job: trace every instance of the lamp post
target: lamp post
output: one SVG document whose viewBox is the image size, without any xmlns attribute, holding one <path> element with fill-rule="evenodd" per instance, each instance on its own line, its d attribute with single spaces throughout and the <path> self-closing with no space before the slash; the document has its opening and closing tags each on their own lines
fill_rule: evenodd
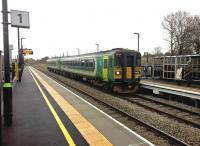
<svg viewBox="0 0 200 146">
<path fill-rule="evenodd" d="M 138 36 L 138 53 L 139 51 L 139 45 L 140 33 L 132 33 Z"/>
<path fill-rule="evenodd" d="M 99 52 L 99 44 L 95 44 L 97 47 L 97 52 Z"/>
</svg>

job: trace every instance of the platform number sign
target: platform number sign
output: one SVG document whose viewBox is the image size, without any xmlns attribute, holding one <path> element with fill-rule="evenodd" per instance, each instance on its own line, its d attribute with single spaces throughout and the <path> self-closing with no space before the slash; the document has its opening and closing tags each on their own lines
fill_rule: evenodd
<svg viewBox="0 0 200 146">
<path fill-rule="evenodd" d="M 21 25 L 22 21 L 22 14 L 18 14 L 19 18 L 19 22 Z"/>
<path fill-rule="evenodd" d="M 29 12 L 16 10 L 11 10 L 11 26 L 14 27 L 26 28 L 30 28 L 29 19 Z"/>
</svg>

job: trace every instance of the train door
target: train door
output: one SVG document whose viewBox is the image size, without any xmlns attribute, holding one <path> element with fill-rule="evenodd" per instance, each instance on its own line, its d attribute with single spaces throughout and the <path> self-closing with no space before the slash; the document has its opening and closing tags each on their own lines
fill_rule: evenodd
<svg viewBox="0 0 200 146">
<path fill-rule="evenodd" d="M 103 56 L 103 81 L 108 81 L 108 56 Z"/>
<path fill-rule="evenodd" d="M 101 56 L 97 57 L 96 62 L 97 60 L 97 63 L 96 70 L 97 68 L 96 73 L 97 78 L 100 78 L 98 79 L 103 78 L 102 74 L 103 76 L 103 68 L 102 70 L 103 66 L 103 58 L 104 57 Z"/>
<path fill-rule="evenodd" d="M 127 80 L 131 80 L 132 78 L 133 72 L 134 60 L 134 56 L 132 55 L 127 55 L 126 58 L 126 78 Z"/>
</svg>

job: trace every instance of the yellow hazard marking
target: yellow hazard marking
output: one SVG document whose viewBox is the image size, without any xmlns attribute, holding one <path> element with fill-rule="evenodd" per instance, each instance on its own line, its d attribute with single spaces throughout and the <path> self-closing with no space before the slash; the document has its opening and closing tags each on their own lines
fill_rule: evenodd
<svg viewBox="0 0 200 146">
<path fill-rule="evenodd" d="M 90 146 L 112 146 L 112 145 L 97 129 L 85 118 L 71 105 L 55 90 L 37 73 L 34 70 L 31 66 L 31 70 L 48 92 L 54 99 L 65 113 L 79 131 L 81 134 L 86 140 Z"/>
<path fill-rule="evenodd" d="M 54 117 L 62 132 L 66 140 L 70 146 L 75 146 L 75 144 L 73 140 L 65 127 L 58 115 L 49 101 L 47 97 L 43 91 L 35 78 L 32 73 L 33 72 L 30 72 L 34 80 L 40 91 L 48 106 Z"/>
</svg>

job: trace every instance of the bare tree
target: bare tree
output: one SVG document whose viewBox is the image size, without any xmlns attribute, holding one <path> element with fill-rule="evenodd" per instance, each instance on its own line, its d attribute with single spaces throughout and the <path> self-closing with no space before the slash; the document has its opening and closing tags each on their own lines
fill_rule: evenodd
<svg viewBox="0 0 200 146">
<path fill-rule="evenodd" d="M 163 55 L 162 51 L 162 47 L 158 46 L 154 48 L 152 52 L 152 55 L 159 56 Z"/>
<path fill-rule="evenodd" d="M 194 50 L 196 53 L 196 54 L 200 54 L 200 16 L 197 16 L 197 15 L 193 17 L 192 26 L 191 24 L 192 29 L 191 27 L 192 31 L 192 42 Z"/>
<path fill-rule="evenodd" d="M 176 55 L 188 54 L 190 51 L 192 54 L 192 47 L 191 49 L 192 44 L 191 42 L 192 30 L 190 26 L 192 23 L 192 17 L 189 13 L 180 11 L 177 12 L 173 14 L 174 13 L 172 13 L 163 18 L 165 19 L 164 20 L 162 24 L 163 28 L 166 30 L 169 35 L 169 38 L 170 42 L 168 41 L 170 43 L 171 49 L 171 55 L 178 54 Z"/>
<path fill-rule="evenodd" d="M 166 30 L 169 35 L 169 38 L 164 39 L 168 42 L 169 42 L 170 45 L 171 55 L 175 54 L 173 53 L 174 51 L 174 47 L 173 49 L 175 38 L 175 26 L 174 22 L 175 22 L 174 14 L 172 13 L 170 14 L 165 17 L 164 16 L 164 21 L 162 23 L 163 28 Z"/>
<path fill-rule="evenodd" d="M 188 54 L 188 49 L 189 50 L 190 50 L 189 52 L 192 52 L 191 49 L 190 49 L 192 44 L 191 43 L 191 38 L 192 34 L 191 31 L 190 26 L 192 23 L 192 18 L 190 14 L 186 12 L 185 12 L 180 11 L 175 13 L 175 41 L 177 46 L 176 46 L 178 53 L 178 55 L 187 54 Z"/>
</svg>

